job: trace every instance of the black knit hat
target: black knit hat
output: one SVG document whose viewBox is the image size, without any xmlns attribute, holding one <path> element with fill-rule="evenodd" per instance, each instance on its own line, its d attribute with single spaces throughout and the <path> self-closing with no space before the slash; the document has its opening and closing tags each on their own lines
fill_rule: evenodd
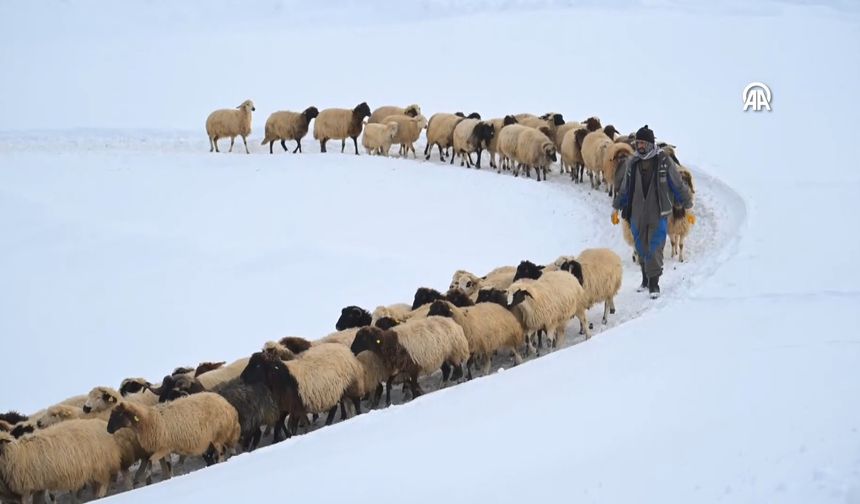
<svg viewBox="0 0 860 504">
<path fill-rule="evenodd" d="M 655 142 L 654 132 L 649 128 L 647 124 L 641 128 L 637 131 L 635 136 L 636 140 L 641 140 L 646 141 L 652 144 L 656 143 Z"/>
</svg>

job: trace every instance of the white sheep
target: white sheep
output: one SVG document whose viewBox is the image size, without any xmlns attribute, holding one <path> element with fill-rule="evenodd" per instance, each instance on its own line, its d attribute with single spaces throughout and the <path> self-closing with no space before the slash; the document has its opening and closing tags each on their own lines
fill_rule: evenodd
<svg viewBox="0 0 860 504">
<path fill-rule="evenodd" d="M 531 127 L 520 124 L 512 124 L 502 129 L 499 133 L 499 137 L 497 143 L 497 151 L 501 156 L 500 165 L 503 170 L 512 170 L 512 163 L 516 158 L 516 152 L 519 136 L 524 132 L 534 130 Z M 515 177 L 519 174 L 517 170 Z"/>
<path fill-rule="evenodd" d="M 567 166 L 570 171 L 571 176 L 571 180 L 577 183 L 581 183 L 583 179 L 584 162 L 582 158 L 581 145 L 586 135 L 591 132 L 602 128 L 599 118 L 595 117 L 589 117 L 583 124 L 582 128 L 577 128 L 567 131 L 562 139 L 562 145 L 561 149 L 562 159 L 562 164 Z"/>
<path fill-rule="evenodd" d="M 579 319 L 588 339 L 591 335 L 588 326 L 584 291 L 579 281 L 571 274 L 565 271 L 550 271 L 544 273 L 536 280 L 526 278 L 514 282 L 508 289 L 508 304 L 511 310 L 517 317 L 528 336 L 544 329 L 555 347 L 560 347 L 564 341 L 566 324 L 575 316 Z"/>
<path fill-rule="evenodd" d="M 458 123 L 453 132 L 453 142 L 454 154 L 451 158 L 450 163 L 453 164 L 454 159 L 458 154 L 461 159 L 461 166 L 471 167 L 471 152 L 477 152 L 477 161 L 475 165 L 477 169 L 480 169 L 482 150 L 487 148 L 490 142 L 495 135 L 495 130 L 493 125 L 489 123 L 475 119 L 465 119 Z"/>
<path fill-rule="evenodd" d="M 427 140 L 424 153 L 426 160 L 429 160 L 433 146 L 436 145 L 439 151 L 440 161 L 446 162 L 444 150 L 446 150 L 453 145 L 453 138 L 454 130 L 459 123 L 465 119 L 465 116 L 446 113 L 436 113 L 431 116 L 427 126 L 426 136 Z"/>
<path fill-rule="evenodd" d="M 388 106 L 381 106 L 374 110 L 370 115 L 366 124 L 383 123 L 387 123 L 388 121 L 384 119 L 393 115 L 405 115 L 411 117 L 415 117 L 421 114 L 421 107 L 415 103 L 406 107 Z"/>
<path fill-rule="evenodd" d="M 427 119 L 422 115 L 419 114 L 413 118 L 407 115 L 394 115 L 388 116 L 384 119 L 384 123 L 395 122 L 399 125 L 393 141 L 401 146 L 400 152 L 404 157 L 408 157 L 408 151 L 412 151 L 413 157 L 417 157 L 414 147 L 414 143 L 419 139 L 422 130 L 427 127 Z"/>
<path fill-rule="evenodd" d="M 294 140 L 298 143 L 292 153 L 302 152 L 301 141 L 308 133 L 310 121 L 317 117 L 319 113 L 317 107 L 311 106 L 306 109 L 302 112 L 282 111 L 275 112 L 270 115 L 266 122 L 265 129 L 265 136 L 260 145 L 269 144 L 271 155 L 273 152 L 273 145 L 275 141 L 279 140 L 284 151 L 288 151 L 285 140 Z"/>
<path fill-rule="evenodd" d="M 518 135 L 515 157 L 519 165 L 526 168 L 526 175 L 530 178 L 530 170 L 534 167 L 536 174 L 537 180 L 541 181 L 541 172 L 543 175 L 543 180 L 546 180 L 546 174 L 549 168 L 549 164 L 557 160 L 555 145 L 545 134 L 538 130 L 531 128 Z"/>
<path fill-rule="evenodd" d="M 600 175 L 602 174 L 603 160 L 606 154 L 608 147 L 613 144 L 613 135 L 619 132 L 611 125 L 607 125 L 604 129 L 591 132 L 586 135 L 581 145 L 582 156 L 584 163 L 585 171 L 587 171 L 591 182 L 592 188 L 598 188 L 600 184 Z M 611 180 L 606 182 L 612 184 Z"/>
<path fill-rule="evenodd" d="M 680 262 L 685 262 L 684 247 L 684 243 L 695 222 L 694 218 L 690 212 L 682 207 L 674 207 L 668 223 L 668 231 L 671 247 L 671 257 L 677 257 Z M 690 189 L 691 195 L 695 194 L 691 172 L 679 164 L 679 173 L 683 181 L 687 184 Z"/>
<path fill-rule="evenodd" d="M 502 266 L 494 269 L 482 277 L 476 275 L 464 270 L 458 270 L 453 274 L 449 289 L 459 289 L 468 295 L 473 301 L 477 299 L 478 292 L 482 289 L 496 288 L 501 290 L 505 290 L 512 284 L 516 271 L 516 267 L 510 266 Z"/>
<path fill-rule="evenodd" d="M 0 487 L 20 497 L 21 502 L 29 502 L 33 495 L 43 496 L 45 492 L 78 492 L 87 484 L 94 484 L 94 493 L 97 498 L 104 497 L 114 476 L 121 471 L 122 457 L 118 444 L 107 431 L 105 422 L 101 420 L 69 420 L 15 441 L 8 433 L 0 433 Z"/>
<path fill-rule="evenodd" d="M 419 376 L 429 375 L 441 368 L 443 373 L 443 383 L 448 381 L 452 366 L 451 379 L 457 380 L 463 376 L 462 366 L 469 359 L 469 346 L 462 327 L 449 318 L 435 316 L 419 319 L 412 319 L 389 330 L 385 330 L 371 326 L 360 329 L 351 348 L 356 355 L 364 351 L 370 350 L 380 356 L 386 365 L 395 373 L 404 373 L 409 376 L 413 397 L 417 397 L 423 393 L 418 381 Z"/>
<path fill-rule="evenodd" d="M 210 151 L 220 152 L 217 142 L 220 138 L 231 137 L 231 142 L 229 152 L 232 152 L 236 135 L 242 137 L 248 155 L 247 136 L 249 136 L 251 131 L 252 112 L 256 110 L 252 100 L 246 100 L 234 109 L 220 109 L 213 112 L 207 117 L 206 124 L 206 129 L 210 144 Z"/>
<path fill-rule="evenodd" d="M 362 137 L 362 145 L 366 150 L 367 154 L 373 154 L 387 156 L 389 155 L 390 148 L 393 143 L 399 129 L 399 125 L 395 120 L 384 124 L 369 124 L 365 125 Z"/>
<path fill-rule="evenodd" d="M 247 356 L 236 360 L 227 365 L 200 375 L 196 378 L 205 390 L 212 390 L 215 386 L 238 377 L 246 366 L 249 359 Z"/>
<path fill-rule="evenodd" d="M 580 281 L 584 289 L 586 309 L 589 309 L 597 303 L 604 302 L 604 308 L 602 323 L 607 324 L 609 314 L 614 314 L 616 310 L 614 302 L 614 298 L 620 289 L 623 277 L 623 271 L 621 259 L 614 251 L 606 248 L 585 249 L 574 259 L 565 260 L 559 268 L 572 274 Z"/>
<path fill-rule="evenodd" d="M 315 120 L 313 135 L 320 143 L 321 152 L 326 153 L 326 142 L 331 139 L 340 139 L 342 143 L 341 153 L 344 152 L 346 139 L 350 138 L 354 141 L 355 155 L 359 155 L 357 139 L 362 131 L 363 119 L 371 114 L 370 109 L 366 102 L 362 102 L 353 109 L 330 108 L 320 111 Z"/>
<path fill-rule="evenodd" d="M 503 118 L 497 118 L 486 121 L 493 126 L 494 134 L 487 146 L 487 150 L 490 157 L 490 168 L 497 168 L 497 173 L 501 173 L 502 169 L 500 164 L 496 160 L 499 153 L 498 142 L 501 130 L 506 127 L 513 124 L 517 124 L 517 119 L 512 115 L 508 115 Z"/>
<path fill-rule="evenodd" d="M 161 465 L 163 480 L 172 477 L 172 466 L 166 457 L 172 453 L 187 456 L 204 456 L 208 464 L 218 461 L 222 455 L 236 446 L 240 436 L 237 410 L 218 393 L 202 392 L 151 407 L 124 401 L 114 407 L 107 425 L 107 431 L 113 433 L 128 427 L 149 456 L 145 464 L 147 471 L 151 471 L 152 462 L 158 461 Z"/>
<path fill-rule="evenodd" d="M 610 197 L 614 195 L 615 181 L 616 170 L 635 152 L 629 144 L 616 142 L 612 144 L 607 145 L 602 157 L 603 164 L 602 169 L 603 178 L 607 181 L 607 191 Z"/>
<path fill-rule="evenodd" d="M 482 374 L 486 375 L 490 369 L 493 353 L 507 349 L 513 353 L 515 364 L 521 364 L 522 358 L 517 350 L 525 344 L 525 336 L 524 331 L 518 320 L 509 310 L 495 303 L 480 303 L 472 306 L 458 307 L 447 301 L 439 300 L 432 303 L 428 316 L 439 316 L 452 318 L 455 322 L 463 328 L 471 356 L 470 360 L 481 360 L 483 364 Z M 471 366 L 467 366 L 468 375 L 471 380 Z"/>
</svg>

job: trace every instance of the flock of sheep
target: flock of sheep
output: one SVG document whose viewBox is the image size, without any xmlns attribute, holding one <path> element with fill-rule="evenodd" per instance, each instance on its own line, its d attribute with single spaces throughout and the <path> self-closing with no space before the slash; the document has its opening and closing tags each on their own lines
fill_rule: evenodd
<svg viewBox="0 0 860 504">
<path fill-rule="evenodd" d="M 323 413 L 326 426 L 334 421 L 339 407 L 341 420 L 380 405 L 383 394 L 390 405 L 392 387 L 399 385 L 414 398 L 424 393 L 419 381 L 441 371 L 442 386 L 489 373 L 494 358 L 520 363 L 525 355 L 540 354 L 541 348 L 563 345 L 566 325 L 575 317 L 586 340 L 592 335 L 587 310 L 603 302 L 602 323 L 616 310 L 614 300 L 622 284 L 622 259 L 610 249 L 594 247 L 541 266 L 526 260 L 515 266 L 499 267 L 482 276 L 456 270 L 446 293 L 427 287 L 418 288 L 411 303 L 380 306 L 371 312 L 355 305 L 343 308 L 333 333 L 315 341 L 292 336 L 265 343 L 260 351 L 232 362 L 204 362 L 195 367 L 179 367 L 157 383 L 141 378 L 126 378 L 116 389 L 102 385 L 27 416 L 11 410 L 0 415 L 0 502 L 26 502 L 43 499 L 52 493 L 70 492 L 74 501 L 89 487 L 94 497 L 103 497 L 114 480 L 129 489 L 152 480 L 152 464 L 158 462 L 163 480 L 172 476 L 175 454 L 180 465 L 187 457 L 201 457 L 208 466 L 240 451 L 255 450 L 263 436 L 271 435 L 274 443 L 314 424 Z M 482 152 L 486 150 L 492 167 L 544 178 L 560 149 L 562 171 L 581 182 L 587 172 L 595 188 L 605 179 L 611 193 L 616 167 L 633 152 L 628 138 L 614 139 L 616 129 L 592 117 L 582 124 L 564 122 L 560 114 L 533 115 L 521 114 L 485 121 L 477 114 L 435 114 L 427 122 L 418 106 L 380 108 L 372 113 L 365 102 L 352 109 L 307 109 L 303 112 L 276 112 L 267 120 L 264 145 L 295 140 L 297 153 L 313 119 L 315 136 L 324 152 L 326 141 L 351 138 L 358 155 L 358 135 L 368 153 L 387 155 L 392 145 L 399 144 L 401 156 L 415 155 L 414 144 L 422 130 L 427 129 L 426 159 L 435 145 L 442 160 L 459 158 L 462 164 L 480 166 Z M 215 111 L 206 122 L 212 150 L 218 150 L 217 139 L 241 136 L 246 147 L 254 105 L 249 99 L 236 109 Z"/>
</svg>

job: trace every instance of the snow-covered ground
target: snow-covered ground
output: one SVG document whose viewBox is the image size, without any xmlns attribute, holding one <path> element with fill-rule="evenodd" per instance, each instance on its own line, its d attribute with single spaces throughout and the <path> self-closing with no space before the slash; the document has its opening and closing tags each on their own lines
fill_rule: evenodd
<svg viewBox="0 0 860 504">
<path fill-rule="evenodd" d="M 98 385 L 141 374 L 155 380 L 177 365 L 245 355 L 265 341 L 291 333 L 316 338 L 332 330 L 341 306 L 407 301 L 419 284 L 445 288 L 455 268 L 481 272 L 528 257 L 541 262 L 591 246 L 611 246 L 625 258 L 626 274 L 617 317 L 593 339 L 487 377 L 353 419 L 152 487 L 120 495 L 127 501 L 218 501 L 283 496 L 272 481 L 284 481 L 288 497 L 395 501 L 568 499 L 592 502 L 860 502 L 860 348 L 856 257 L 860 251 L 851 202 L 860 189 L 850 136 L 860 108 L 852 93 L 860 84 L 858 10 L 850 2 L 702 4 L 613 2 L 609 5 L 487 1 L 362 4 L 224 0 L 191 6 L 159 1 L 133 4 L 3 2 L 0 10 L 0 168 L 0 325 L 6 379 L 0 382 L 0 409 L 32 410 Z M 638 281 L 618 228 L 610 227 L 608 198 L 555 175 L 547 184 L 426 162 L 339 155 L 333 141 L 326 156 L 307 138 L 305 155 L 267 155 L 259 144 L 265 117 L 274 109 L 354 105 L 365 100 L 372 106 L 418 102 L 426 112 L 478 109 L 486 118 L 519 111 L 559 111 L 572 120 L 594 114 L 628 132 L 646 123 L 679 147 L 680 159 L 696 171 L 698 223 L 690 240 L 686 265 L 668 259 L 663 298 L 653 304 L 631 291 Z M 202 124 L 209 111 L 247 99 L 257 102 L 251 155 L 208 155 Z M 741 89 L 757 79 L 774 90 L 773 112 L 741 112 Z"/>
</svg>

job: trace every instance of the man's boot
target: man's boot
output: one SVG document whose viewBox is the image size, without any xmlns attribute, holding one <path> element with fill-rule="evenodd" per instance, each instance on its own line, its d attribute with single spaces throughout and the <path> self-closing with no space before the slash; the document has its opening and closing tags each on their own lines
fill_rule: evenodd
<svg viewBox="0 0 860 504">
<path fill-rule="evenodd" d="M 643 292 L 648 289 L 649 289 L 649 281 L 647 276 L 645 272 L 645 268 L 643 264 L 641 267 L 642 275 L 642 281 L 641 285 L 637 288 L 637 292 Z"/>
<path fill-rule="evenodd" d="M 657 299 L 660 295 L 660 290 L 658 282 L 659 282 L 659 275 L 657 275 L 648 279 L 648 288 L 651 299 Z"/>
</svg>

